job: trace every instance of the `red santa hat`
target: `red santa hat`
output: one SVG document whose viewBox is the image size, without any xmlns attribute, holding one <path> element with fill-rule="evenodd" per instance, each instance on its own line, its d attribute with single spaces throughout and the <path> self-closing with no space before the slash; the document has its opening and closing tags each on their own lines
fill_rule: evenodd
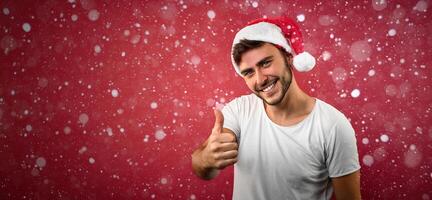
<svg viewBox="0 0 432 200">
<path fill-rule="evenodd" d="M 236 35 L 232 44 L 231 57 L 232 62 L 235 69 L 238 74 L 241 75 L 239 67 L 235 62 L 232 53 L 233 47 L 237 44 L 244 39 L 250 40 L 268 42 L 280 46 L 290 53 L 294 56 L 293 61 L 294 68 L 298 71 L 302 72 L 306 72 L 311 70 L 315 66 L 316 62 L 315 58 L 310 54 L 303 50 L 303 40 L 301 32 L 299 27 L 294 21 L 289 18 L 285 17 L 279 17 L 277 18 L 267 18 L 257 19 L 248 23 L 248 25 L 240 30 Z"/>
</svg>

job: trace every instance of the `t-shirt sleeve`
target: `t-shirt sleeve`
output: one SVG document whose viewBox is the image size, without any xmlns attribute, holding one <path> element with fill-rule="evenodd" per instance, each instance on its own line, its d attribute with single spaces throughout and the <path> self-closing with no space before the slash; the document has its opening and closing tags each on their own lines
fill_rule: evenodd
<svg viewBox="0 0 432 200">
<path fill-rule="evenodd" d="M 360 167 L 358 156 L 357 143 L 354 130 L 351 125 L 347 118 L 342 114 L 336 123 L 328 136 L 326 143 L 326 164 L 328 168 L 329 174 L 331 178 L 343 176 L 357 171 Z"/>
<path fill-rule="evenodd" d="M 234 99 L 234 100 L 225 105 L 221 111 L 222 111 L 224 118 L 224 123 L 223 127 L 231 130 L 236 134 L 237 140 L 238 142 L 240 138 L 240 129 L 239 116 L 238 99 Z"/>
</svg>

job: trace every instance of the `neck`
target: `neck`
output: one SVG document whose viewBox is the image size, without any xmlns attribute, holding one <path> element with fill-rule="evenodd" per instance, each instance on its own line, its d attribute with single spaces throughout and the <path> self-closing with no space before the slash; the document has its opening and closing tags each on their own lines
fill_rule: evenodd
<svg viewBox="0 0 432 200">
<path fill-rule="evenodd" d="M 303 119 L 312 111 L 315 101 L 315 99 L 311 97 L 302 91 L 298 86 L 294 78 L 293 77 L 291 85 L 284 97 L 281 103 L 277 105 L 270 105 L 264 104 L 267 115 L 276 123 L 283 125 L 288 125 L 297 123 Z"/>
</svg>

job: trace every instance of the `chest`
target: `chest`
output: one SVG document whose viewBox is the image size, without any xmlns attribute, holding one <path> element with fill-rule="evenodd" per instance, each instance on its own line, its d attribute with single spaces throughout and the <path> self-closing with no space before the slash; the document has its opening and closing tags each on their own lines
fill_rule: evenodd
<svg viewBox="0 0 432 200">
<path fill-rule="evenodd" d="M 313 126 L 305 124 L 304 127 L 299 127 L 293 130 L 285 131 L 264 122 L 260 123 L 249 124 L 247 128 L 245 128 L 240 141 L 239 150 L 239 160 L 237 164 L 238 168 L 250 174 L 265 174 L 269 177 L 295 182 L 307 180 L 325 176 L 326 170 L 322 139 L 318 129 Z"/>
</svg>

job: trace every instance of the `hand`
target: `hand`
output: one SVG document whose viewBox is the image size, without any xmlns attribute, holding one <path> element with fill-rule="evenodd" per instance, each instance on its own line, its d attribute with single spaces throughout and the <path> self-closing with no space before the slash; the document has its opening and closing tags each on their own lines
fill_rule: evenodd
<svg viewBox="0 0 432 200">
<path fill-rule="evenodd" d="M 207 145 L 205 147 L 202 152 L 202 160 L 205 167 L 208 168 L 224 169 L 226 167 L 234 164 L 237 162 L 238 150 L 238 145 L 236 139 L 236 137 L 234 133 L 227 132 L 223 132 L 223 128 L 224 118 L 222 112 L 216 109 L 214 110 L 215 118 L 215 123 L 211 133 L 207 141 Z"/>
</svg>

